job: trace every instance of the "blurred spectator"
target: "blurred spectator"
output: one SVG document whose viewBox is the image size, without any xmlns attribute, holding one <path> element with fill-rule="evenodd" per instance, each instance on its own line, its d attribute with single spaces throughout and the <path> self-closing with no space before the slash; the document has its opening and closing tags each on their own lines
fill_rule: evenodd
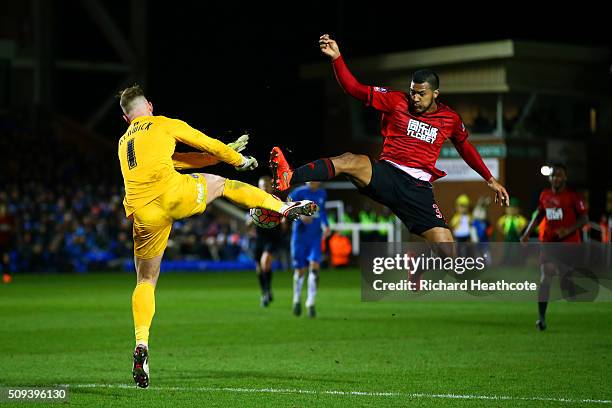
<svg viewBox="0 0 612 408">
<path fill-rule="evenodd" d="M 490 197 L 480 197 L 475 206 L 472 213 L 472 221 L 470 233 L 472 242 L 489 242 L 491 234 L 491 225 L 488 219 L 488 208 L 491 203 Z"/>
<path fill-rule="evenodd" d="M 527 219 L 519 213 L 519 206 L 520 204 L 518 199 L 513 197 L 510 200 L 509 206 L 505 210 L 505 214 L 499 218 L 497 225 L 498 231 L 503 234 L 505 242 L 519 242 L 521 234 L 527 225 Z"/>
<path fill-rule="evenodd" d="M 505 210 L 505 214 L 500 217 L 497 223 L 498 230 L 503 234 L 506 244 L 504 251 L 503 263 L 506 265 L 519 266 L 523 264 L 524 260 L 520 255 L 521 252 L 517 245 L 512 243 L 520 242 L 520 238 L 528 223 L 527 219 L 519 213 L 519 200 L 514 197 L 510 199 L 509 205 Z"/>
<path fill-rule="evenodd" d="M 334 267 L 338 267 L 345 266 L 349 264 L 350 256 L 352 249 L 351 242 L 349 238 L 334 231 L 328 241 L 330 256 L 330 264 Z"/>
<path fill-rule="evenodd" d="M 484 257 L 487 263 L 491 262 L 490 250 L 489 243 L 492 232 L 491 224 L 488 219 L 488 208 L 491 203 L 491 197 L 480 197 L 477 202 L 472 213 L 472 222 L 470 232 L 472 242 L 477 243 L 476 247 L 478 252 L 477 256 Z"/>
<path fill-rule="evenodd" d="M 470 242 L 471 238 L 470 228 L 471 228 L 472 219 L 470 213 L 469 214 L 470 200 L 466 194 L 461 194 L 456 198 L 455 207 L 456 211 L 449 222 L 449 226 L 457 242 Z"/>
</svg>

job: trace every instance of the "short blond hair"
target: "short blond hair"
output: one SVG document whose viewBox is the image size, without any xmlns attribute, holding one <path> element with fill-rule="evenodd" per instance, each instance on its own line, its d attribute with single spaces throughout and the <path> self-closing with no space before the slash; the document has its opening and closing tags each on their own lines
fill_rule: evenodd
<svg viewBox="0 0 612 408">
<path fill-rule="evenodd" d="M 142 88 L 138 84 L 134 84 L 134 85 L 127 88 L 118 93 L 118 97 L 120 100 L 120 105 L 122 109 L 125 113 L 129 113 L 131 109 L 131 105 L 134 100 L 140 97 L 145 97 Z"/>
</svg>

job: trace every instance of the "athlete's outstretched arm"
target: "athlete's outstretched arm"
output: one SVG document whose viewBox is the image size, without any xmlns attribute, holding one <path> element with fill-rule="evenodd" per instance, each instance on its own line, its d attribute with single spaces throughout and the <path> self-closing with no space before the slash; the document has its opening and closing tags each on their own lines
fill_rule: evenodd
<svg viewBox="0 0 612 408">
<path fill-rule="evenodd" d="M 193 169 L 201 168 L 217 164 L 221 161 L 211 154 L 200 152 L 186 152 L 188 153 L 175 152 L 172 157 L 174 168 L 178 170 Z M 247 134 L 241 136 L 235 141 L 227 144 L 227 146 L 239 153 L 246 149 L 249 138 Z"/>
<path fill-rule="evenodd" d="M 474 146 L 465 137 L 460 140 L 453 138 L 451 139 L 456 149 L 467 164 L 486 180 L 488 185 L 495 193 L 495 202 L 499 202 L 503 205 L 509 205 L 509 196 L 504 186 L 499 183 L 491 174 L 489 170 L 484 163 L 480 155 Z"/>
<path fill-rule="evenodd" d="M 216 139 L 212 138 L 193 128 L 186 123 L 176 119 L 168 119 L 168 123 L 169 127 L 168 132 L 178 141 L 186 144 L 197 149 L 208 153 L 220 160 L 224 162 L 232 165 L 238 169 L 245 170 L 255 168 L 257 164 L 254 158 L 246 157 L 236 151 L 227 145 Z"/>
<path fill-rule="evenodd" d="M 456 149 L 460 155 L 468 165 L 478 173 L 481 177 L 487 181 L 492 177 L 491 173 L 487 167 L 484 163 L 480 155 L 474 146 L 465 138 L 459 142 L 455 139 L 451 139 Z"/>
<path fill-rule="evenodd" d="M 362 84 L 354 77 L 348 68 L 342 57 L 338 46 L 335 40 L 331 39 L 328 34 L 323 34 L 319 40 L 319 45 L 322 53 L 328 56 L 332 59 L 333 68 L 338 82 L 345 92 L 354 97 L 364 102 L 367 102 L 370 87 Z"/>
</svg>

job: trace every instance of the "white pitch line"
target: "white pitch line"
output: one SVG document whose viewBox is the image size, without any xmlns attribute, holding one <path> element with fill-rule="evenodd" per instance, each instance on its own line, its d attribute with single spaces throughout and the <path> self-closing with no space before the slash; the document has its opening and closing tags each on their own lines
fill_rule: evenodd
<svg viewBox="0 0 612 408">
<path fill-rule="evenodd" d="M 432 399 L 455 399 L 513 401 L 534 401 L 557 402 L 576 404 L 581 403 L 604 404 L 612 404 L 612 400 L 592 399 L 578 399 L 546 397 L 520 397 L 492 395 L 450 394 L 405 393 L 395 392 L 370 392 L 366 391 L 314 390 L 290 389 L 262 388 L 243 388 L 221 387 L 171 387 L 151 387 L 150 390 L 161 390 L 184 391 L 250 393 L 294 394 L 327 395 L 363 396 L 386 397 L 398 397 Z M 135 385 L 119 384 L 110 385 L 100 384 L 61 384 L 65 386 L 77 388 L 101 388 L 136 389 Z"/>
</svg>

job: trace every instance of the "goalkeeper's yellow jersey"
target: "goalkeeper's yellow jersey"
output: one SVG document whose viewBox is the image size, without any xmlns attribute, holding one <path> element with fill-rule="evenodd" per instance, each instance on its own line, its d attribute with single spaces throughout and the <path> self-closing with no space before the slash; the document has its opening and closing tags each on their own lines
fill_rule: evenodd
<svg viewBox="0 0 612 408">
<path fill-rule="evenodd" d="M 174 168 L 172 159 L 177 141 L 181 142 L 208 153 L 222 161 L 235 166 L 239 166 L 243 160 L 241 155 L 220 141 L 210 137 L 193 128 L 183 121 L 162 116 L 143 116 L 134 119 L 119 141 L 118 152 L 125 189 L 124 207 L 128 217 L 137 210 L 151 202 L 166 192 L 172 185 L 174 179 L 182 176 Z"/>
</svg>

